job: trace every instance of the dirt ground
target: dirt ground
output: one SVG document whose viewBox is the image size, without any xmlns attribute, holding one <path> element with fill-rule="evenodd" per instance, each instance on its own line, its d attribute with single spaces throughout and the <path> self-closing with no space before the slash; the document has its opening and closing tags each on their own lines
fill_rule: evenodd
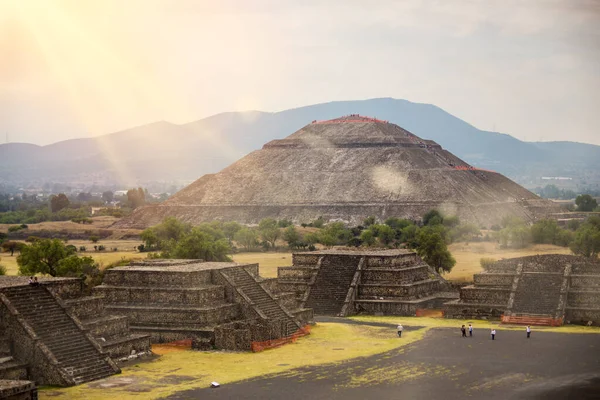
<svg viewBox="0 0 600 400">
<path fill-rule="evenodd" d="M 526 339 L 524 331 L 498 331 L 495 341 L 490 340 L 487 330 L 475 330 L 474 338 L 461 338 L 457 329 L 437 328 L 429 331 L 422 340 L 400 349 L 335 365 L 309 367 L 296 370 L 289 374 L 276 374 L 220 387 L 186 391 L 171 395 L 168 399 L 312 399 L 441 399 L 448 400 L 469 398 L 490 400 L 555 399 L 600 399 L 600 360 L 597 356 L 600 345 L 600 334 L 569 334 L 533 331 L 531 339 Z"/>
</svg>

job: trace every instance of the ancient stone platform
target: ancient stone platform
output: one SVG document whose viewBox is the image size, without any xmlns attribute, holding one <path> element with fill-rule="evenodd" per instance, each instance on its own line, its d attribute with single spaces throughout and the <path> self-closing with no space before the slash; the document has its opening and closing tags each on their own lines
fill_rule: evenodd
<svg viewBox="0 0 600 400">
<path fill-rule="evenodd" d="M 103 298 L 107 309 L 111 314 L 126 316 L 133 332 L 149 335 L 153 343 L 163 343 L 191 339 L 193 348 L 210 349 L 250 350 L 252 342 L 260 342 L 287 337 L 294 334 L 313 317 L 311 312 L 298 312 L 291 303 L 273 296 L 268 287 L 263 285 L 258 273 L 258 264 L 242 264 L 218 262 L 204 262 L 196 260 L 148 260 L 127 266 L 114 268 L 106 272 L 103 284 L 94 289 L 95 295 Z"/>
<path fill-rule="evenodd" d="M 313 308 L 315 314 L 347 316 L 359 313 L 382 315 L 415 315 L 418 309 L 440 308 L 444 302 L 457 297 L 457 293 L 452 293 L 446 282 L 413 251 L 403 250 L 357 251 L 328 250 L 293 254 L 293 267 L 278 267 L 278 278 L 272 280 L 278 294 L 283 297 L 294 296 L 301 307 Z"/>
<path fill-rule="evenodd" d="M 106 377 L 119 372 L 119 368 L 108 352 L 103 349 L 94 336 L 71 311 L 70 307 L 65 304 L 65 299 L 81 296 L 82 284 L 81 279 L 40 279 L 41 284 L 37 286 L 29 286 L 25 277 L 6 277 L 0 277 L 0 326 L 2 334 L 0 340 L 0 379 L 28 379 L 40 384 L 63 386 L 70 386 Z M 149 343 L 146 339 L 145 349 L 149 351 Z"/>
<path fill-rule="evenodd" d="M 474 284 L 461 288 L 460 299 L 446 303 L 444 307 L 446 317 L 453 318 L 481 318 L 500 319 L 504 322 L 537 325 L 560 325 L 564 322 L 600 324 L 600 262 L 574 256 L 562 255 L 543 255 L 503 260 L 492 265 L 487 271 L 474 276 Z"/>
</svg>

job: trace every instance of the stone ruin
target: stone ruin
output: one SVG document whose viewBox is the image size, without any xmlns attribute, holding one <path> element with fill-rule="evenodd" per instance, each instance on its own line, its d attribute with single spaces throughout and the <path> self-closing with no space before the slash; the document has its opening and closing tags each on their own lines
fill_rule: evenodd
<svg viewBox="0 0 600 400">
<path fill-rule="evenodd" d="M 258 274 L 258 264 L 212 263 L 195 260 L 153 260 L 107 270 L 102 285 L 95 287 L 92 295 L 84 295 L 82 279 L 72 278 L 42 278 L 39 286 L 30 286 L 26 277 L 0 277 L 0 393 L 27 393 L 28 379 L 39 385 L 71 386 L 106 377 L 121 372 L 118 363 L 151 354 L 151 344 L 186 340 L 196 349 L 251 350 L 254 343 L 267 348 L 271 341 L 282 340 L 304 334 L 306 324 L 312 320 L 312 310 L 302 307 L 291 296 L 273 295 Z"/>
<path fill-rule="evenodd" d="M 262 342 L 294 335 L 312 320 L 312 310 L 300 307 L 296 303 L 272 294 L 259 275 L 259 264 L 243 264 L 220 262 L 202 262 L 195 260 L 153 260 L 133 263 L 129 266 L 119 267 L 107 270 L 102 284 L 94 289 L 95 293 L 102 295 L 107 310 L 112 313 L 127 316 L 133 332 L 150 336 L 152 343 L 164 343 L 182 340 L 192 340 L 192 348 L 207 349 L 250 350 L 252 342 Z"/>
<path fill-rule="evenodd" d="M 565 322 L 600 325 L 600 262 L 588 260 L 581 257 L 565 255 L 540 255 L 499 261 L 489 267 L 487 271 L 474 275 L 474 284 L 460 289 L 460 299 L 445 303 L 444 310 L 446 317 L 465 319 L 500 319 L 506 323 L 516 323 L 534 325 L 561 325 Z"/>
<path fill-rule="evenodd" d="M 339 220 L 356 225 L 371 215 L 383 220 L 391 216 L 417 220 L 429 210 L 436 208 L 450 215 L 457 215 L 463 221 L 486 227 L 499 224 L 505 216 L 514 216 L 530 221 L 561 211 L 560 207 L 549 201 L 542 199 L 500 174 L 475 168 L 452 154 L 433 141 L 423 139 L 396 125 L 376 119 L 353 115 L 328 121 L 313 122 L 284 139 L 274 140 L 217 173 L 203 176 L 161 204 L 139 207 L 129 216 L 113 225 L 118 228 L 143 228 L 158 224 L 167 216 L 195 224 L 217 220 L 254 224 L 264 218 L 289 219 L 298 224 L 311 221 L 321 216 L 326 220 Z"/>
<path fill-rule="evenodd" d="M 293 267 L 278 267 L 278 278 L 266 280 L 272 291 L 299 303 L 301 307 L 311 308 L 318 315 L 345 316 L 360 314 L 413 316 L 421 309 L 441 309 L 442 304 L 458 296 L 440 276 L 413 251 L 401 250 L 360 251 L 326 250 L 313 252 L 293 254 Z"/>
</svg>

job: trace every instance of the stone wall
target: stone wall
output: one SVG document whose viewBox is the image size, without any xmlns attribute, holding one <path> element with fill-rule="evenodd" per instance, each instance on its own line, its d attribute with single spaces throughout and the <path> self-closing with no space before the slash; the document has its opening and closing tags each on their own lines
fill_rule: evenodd
<svg viewBox="0 0 600 400">
<path fill-rule="evenodd" d="M 474 284 L 478 286 L 502 286 L 511 287 L 515 274 L 508 274 L 486 273 L 474 274 Z"/>
<path fill-rule="evenodd" d="M 416 282 L 429 279 L 429 271 L 427 265 L 421 266 L 399 270 L 376 268 L 365 269 L 362 273 L 362 277 L 363 281 L 368 281 L 372 282 L 379 281 L 384 282 L 407 283 Z"/>
<path fill-rule="evenodd" d="M 379 284 L 360 284 L 358 293 L 360 298 L 365 299 L 370 297 L 399 298 L 404 298 L 409 299 L 421 297 L 439 290 L 440 283 L 436 280 L 426 280 L 424 281 L 420 281 L 413 284 L 407 285 Z"/>
<path fill-rule="evenodd" d="M 507 304 L 511 293 L 510 287 L 506 288 L 493 288 L 470 286 L 461 288 L 460 293 L 460 298 L 463 302 L 485 304 L 506 305 Z"/>
<path fill-rule="evenodd" d="M 38 398 L 37 388 L 35 387 L 35 383 L 30 381 L 16 379 L 18 380 L 0 380 L 0 399 L 9 400 L 37 400 Z"/>
</svg>

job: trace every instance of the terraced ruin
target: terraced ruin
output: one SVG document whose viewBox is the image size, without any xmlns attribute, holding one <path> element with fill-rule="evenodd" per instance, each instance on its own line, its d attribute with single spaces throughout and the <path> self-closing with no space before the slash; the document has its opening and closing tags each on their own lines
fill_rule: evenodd
<svg viewBox="0 0 600 400">
<path fill-rule="evenodd" d="M 193 348 L 206 349 L 250 350 L 252 342 L 260 342 L 287 337 L 297 333 L 312 317 L 312 311 L 299 306 L 293 302 L 283 302 L 264 287 L 258 272 L 258 264 L 241 264 L 221 262 L 204 262 L 196 260 L 154 260 L 134 263 L 129 266 L 113 268 L 106 273 L 103 284 L 95 288 L 94 292 L 102 296 L 108 310 L 112 313 L 125 316 L 129 319 L 132 332 L 149 335 L 153 343 L 163 343 L 189 339 Z"/>
<path fill-rule="evenodd" d="M 215 220 L 233 220 L 243 223 L 256 223 L 264 218 L 288 219 L 298 223 L 311 221 L 320 216 L 328 220 L 341 220 L 355 225 L 371 214 L 381 219 L 393 216 L 417 220 L 430 209 L 437 208 L 451 215 L 458 215 L 463 221 L 489 227 L 508 215 L 517 216 L 529 221 L 560 211 L 550 202 L 542 199 L 498 173 L 476 169 L 447 151 L 435 142 L 422 139 L 398 126 L 384 121 L 354 115 L 327 121 L 315 121 L 282 140 L 273 140 L 216 174 L 203 176 L 162 204 L 140 207 L 130 216 L 116 223 L 116 227 L 142 228 L 157 224 L 169 215 L 193 224 Z"/>
<path fill-rule="evenodd" d="M 304 326 L 312 320 L 312 310 L 300 306 L 294 297 L 285 294 L 273 295 L 264 281 L 258 276 L 258 264 L 211 263 L 194 260 L 153 260 L 116 268 L 107 271 L 102 285 L 95 287 L 91 296 L 84 294 L 82 280 L 74 278 L 44 278 L 39 286 L 29 285 L 26 277 L 0 277 L 0 379 L 15 381 L 31 380 L 40 385 L 71 386 L 110 376 L 121 371 L 116 363 L 151 354 L 150 344 L 188 340 L 195 349 L 221 349 L 249 351 L 255 343 L 267 348 L 270 342 L 304 334 Z M 27 383 L 17 386 L 5 382 L 3 385 L 13 391 L 30 388 Z"/>
<path fill-rule="evenodd" d="M 563 255 L 543 255 L 503 260 L 495 263 L 487 271 L 474 275 L 474 284 L 460 289 L 460 299 L 446 303 L 444 309 L 447 317 L 456 318 L 480 318 L 500 319 L 504 322 L 537 325 L 562 325 L 563 322 L 600 324 L 600 262 L 588 260 L 582 257 Z"/>
<path fill-rule="evenodd" d="M 278 267 L 278 278 L 269 280 L 273 291 L 277 293 L 293 293 L 300 305 L 313 309 L 316 315 L 348 316 L 357 314 L 394 315 L 413 316 L 421 309 L 441 308 L 443 303 L 456 298 L 457 294 L 452 292 L 445 281 L 414 252 L 405 250 L 357 251 L 326 250 L 314 252 L 293 254 L 293 267 Z"/>
</svg>

